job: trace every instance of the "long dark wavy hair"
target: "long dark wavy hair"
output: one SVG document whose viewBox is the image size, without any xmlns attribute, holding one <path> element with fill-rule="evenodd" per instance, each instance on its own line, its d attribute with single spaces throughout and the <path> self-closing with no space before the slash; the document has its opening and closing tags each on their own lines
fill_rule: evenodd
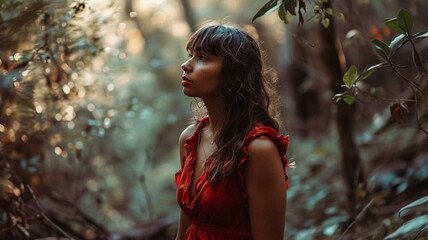
<svg viewBox="0 0 428 240">
<path fill-rule="evenodd" d="M 267 74 L 263 61 L 263 54 L 257 41 L 242 29 L 232 26 L 213 23 L 209 23 L 197 30 L 189 39 L 186 48 L 198 52 L 202 51 L 213 55 L 223 57 L 221 93 L 224 98 L 226 115 L 223 121 L 223 125 L 214 138 L 215 143 L 218 147 L 206 162 L 206 169 L 208 173 L 209 181 L 214 184 L 222 177 L 226 176 L 233 172 L 237 167 L 246 135 L 257 123 L 271 127 L 278 131 L 279 125 L 275 118 L 277 113 L 276 109 L 271 105 L 270 92 L 268 88 L 275 79 L 266 79 Z M 201 108 L 197 104 L 194 108 Z"/>
</svg>

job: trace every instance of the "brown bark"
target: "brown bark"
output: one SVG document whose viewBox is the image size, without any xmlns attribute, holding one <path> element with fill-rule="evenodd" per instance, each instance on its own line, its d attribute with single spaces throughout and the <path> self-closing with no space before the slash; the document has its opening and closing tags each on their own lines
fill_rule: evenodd
<svg viewBox="0 0 428 240">
<path fill-rule="evenodd" d="M 189 2 L 189 0 L 181 0 L 182 5 L 184 13 L 185 18 L 192 33 L 196 31 L 196 22 L 194 18 L 194 16 L 192 12 L 191 6 Z"/>
<path fill-rule="evenodd" d="M 355 142 L 354 137 L 355 105 L 348 105 L 342 101 L 339 101 L 336 106 L 336 121 L 340 144 L 341 152 L 341 158 L 342 172 L 346 187 L 349 206 L 348 206 L 351 213 L 358 209 L 361 205 L 360 199 L 358 199 L 357 190 L 361 187 L 366 191 L 366 186 L 365 179 L 358 148 Z M 330 86 L 334 94 L 342 91 L 341 87 L 342 83 L 342 77 L 346 69 L 346 64 L 344 54 L 339 40 L 337 35 L 334 18 L 330 16 L 325 16 L 330 19 L 330 25 L 325 29 L 320 23 L 321 29 L 321 39 L 323 47 L 322 51 L 323 61 L 325 65 L 325 69 L 330 79 Z M 325 2 L 323 8 L 332 8 L 332 0 Z"/>
</svg>

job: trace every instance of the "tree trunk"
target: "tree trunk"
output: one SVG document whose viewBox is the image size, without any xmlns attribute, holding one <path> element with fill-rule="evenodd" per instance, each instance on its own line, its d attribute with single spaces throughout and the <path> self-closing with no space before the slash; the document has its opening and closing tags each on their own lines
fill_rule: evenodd
<svg viewBox="0 0 428 240">
<path fill-rule="evenodd" d="M 192 33 L 196 31 L 196 22 L 193 15 L 189 1 L 190 0 L 181 0 L 181 1 L 183 8 L 185 18 Z"/>
<path fill-rule="evenodd" d="M 340 144 L 341 152 L 341 158 L 342 172 L 346 188 L 348 200 L 348 210 L 352 213 L 362 206 L 357 194 L 358 187 L 366 192 L 366 184 L 364 174 L 358 149 L 354 139 L 355 105 L 348 105 L 343 101 L 339 101 L 336 106 L 336 121 Z M 342 91 L 342 77 L 346 69 L 346 64 L 344 54 L 336 31 L 334 17 L 326 14 L 330 21 L 329 27 L 325 28 L 321 25 L 322 56 L 326 72 L 331 79 L 329 83 L 334 94 Z M 328 8 L 332 8 L 332 0 L 323 3 L 324 9 Z"/>
</svg>

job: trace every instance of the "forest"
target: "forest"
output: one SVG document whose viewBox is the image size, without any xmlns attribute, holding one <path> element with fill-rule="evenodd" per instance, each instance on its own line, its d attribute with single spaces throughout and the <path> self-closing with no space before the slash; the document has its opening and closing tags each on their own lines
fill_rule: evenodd
<svg viewBox="0 0 428 240">
<path fill-rule="evenodd" d="M 189 122 L 191 115 L 190 99 L 182 93 L 180 64 L 188 57 L 185 47 L 188 38 L 200 25 L 208 21 L 231 23 L 241 27 L 259 40 L 266 55 L 266 64 L 273 69 L 280 108 L 281 134 L 289 135 L 288 166 L 289 187 L 287 192 L 286 239 L 294 240 L 345 239 L 428 239 L 428 76 L 428 0 L 247 0 L 0 0 L 0 239 L 124 239 L 175 239 L 179 210 L 176 202 L 174 176 L 180 167 L 177 138 Z"/>
</svg>

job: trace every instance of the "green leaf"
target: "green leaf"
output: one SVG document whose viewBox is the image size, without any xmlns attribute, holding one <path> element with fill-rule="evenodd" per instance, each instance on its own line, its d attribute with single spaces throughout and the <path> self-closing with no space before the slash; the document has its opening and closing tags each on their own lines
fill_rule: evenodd
<svg viewBox="0 0 428 240">
<path fill-rule="evenodd" d="M 297 1 L 295 0 L 283 0 L 283 5 L 286 11 L 287 11 L 292 15 L 296 15 L 296 13 Z"/>
<path fill-rule="evenodd" d="M 282 1 L 275 0 L 271 0 L 265 4 L 256 14 L 253 18 L 252 21 L 253 22 L 258 18 L 265 15 L 269 14 L 276 10 L 282 5 L 281 2 Z"/>
<path fill-rule="evenodd" d="M 393 239 L 395 238 L 407 236 L 422 231 L 427 231 L 428 229 L 428 215 L 423 215 L 408 221 L 405 223 L 395 231 L 386 237 L 385 240 Z"/>
<path fill-rule="evenodd" d="M 345 15 L 342 13 L 338 13 L 337 16 L 337 20 L 344 21 L 345 21 Z"/>
<path fill-rule="evenodd" d="M 428 203 L 428 196 L 424 196 L 426 197 L 423 197 L 415 201 L 414 201 L 400 209 L 398 213 L 398 216 L 400 216 L 402 212 L 412 208 L 417 207 L 424 204 Z"/>
<path fill-rule="evenodd" d="M 398 23 L 398 22 L 397 18 L 393 18 L 391 19 L 384 19 L 384 23 L 389 29 L 390 27 L 390 29 L 402 34 L 405 34 L 405 31 L 401 29 Z"/>
<path fill-rule="evenodd" d="M 330 19 L 326 18 L 322 19 L 322 25 L 325 27 L 323 28 L 328 28 L 328 27 L 330 23 Z"/>
<path fill-rule="evenodd" d="M 375 96 L 376 97 L 384 95 L 384 91 L 385 92 L 383 88 L 381 87 L 373 87 L 371 88 L 370 88 L 369 92 L 371 96 Z"/>
<path fill-rule="evenodd" d="M 412 30 L 413 26 L 413 20 L 411 15 L 407 10 L 403 9 L 401 9 L 397 17 L 399 27 L 405 31 L 409 35 Z"/>
<path fill-rule="evenodd" d="M 372 40 L 372 42 L 375 46 L 376 48 L 382 52 L 387 56 L 389 56 L 390 50 L 388 45 L 382 41 L 380 40 L 374 39 L 376 40 Z"/>
<path fill-rule="evenodd" d="M 278 10 L 278 15 L 281 20 L 286 24 L 288 24 L 287 14 L 287 10 L 286 10 L 284 5 L 282 4 Z"/>
<path fill-rule="evenodd" d="M 398 43 L 406 37 L 404 34 L 400 34 L 399 36 L 395 37 L 393 41 L 391 41 L 391 43 L 389 45 L 389 49 L 393 49 L 397 43 Z"/>
<path fill-rule="evenodd" d="M 335 94 L 335 97 L 334 95 L 333 99 L 335 102 L 339 102 L 342 98 L 343 93 L 339 94 Z"/>
<path fill-rule="evenodd" d="M 343 98 L 344 102 L 348 104 L 348 105 L 352 105 L 356 100 L 356 97 L 353 95 L 345 95 Z"/>
<path fill-rule="evenodd" d="M 343 81 L 348 89 L 352 88 L 353 85 L 356 81 L 358 76 L 357 75 L 357 69 L 355 65 L 352 65 L 345 73 L 343 77 Z"/>
<path fill-rule="evenodd" d="M 333 9 L 331 8 L 326 8 L 325 10 L 325 14 L 326 13 L 330 15 L 333 15 Z"/>
<path fill-rule="evenodd" d="M 360 31 L 356 29 L 351 29 L 353 30 L 348 31 L 345 36 L 347 40 L 348 39 L 357 38 L 361 37 L 361 35 L 362 35 Z"/>
<path fill-rule="evenodd" d="M 363 71 L 360 75 L 360 79 L 363 80 L 367 78 L 378 69 L 387 65 L 387 63 L 381 63 L 374 65 L 370 67 L 366 70 Z"/>
<path fill-rule="evenodd" d="M 428 36 L 428 31 L 424 31 L 426 32 L 420 32 L 413 35 L 413 39 L 423 38 L 427 38 Z"/>
</svg>

